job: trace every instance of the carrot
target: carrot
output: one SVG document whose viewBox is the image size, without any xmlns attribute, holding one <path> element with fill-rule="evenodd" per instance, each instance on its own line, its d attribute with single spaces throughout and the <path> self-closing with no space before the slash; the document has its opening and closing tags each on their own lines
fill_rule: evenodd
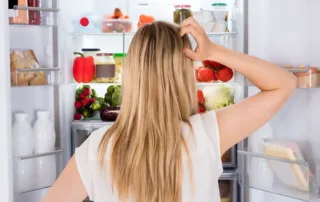
<svg viewBox="0 0 320 202">
<path fill-rule="evenodd" d="M 117 8 L 114 10 L 114 16 L 117 18 L 121 18 L 119 17 L 123 16 L 121 9 Z"/>
</svg>

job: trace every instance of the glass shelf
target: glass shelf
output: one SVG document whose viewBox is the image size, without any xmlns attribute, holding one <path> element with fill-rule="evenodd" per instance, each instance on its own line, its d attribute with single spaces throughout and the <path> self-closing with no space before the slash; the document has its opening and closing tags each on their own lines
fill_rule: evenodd
<svg viewBox="0 0 320 202">
<path fill-rule="evenodd" d="M 10 27 L 23 28 L 29 27 L 34 28 L 48 28 L 57 27 L 57 25 L 47 25 L 43 24 L 42 26 L 42 24 L 38 25 L 26 24 L 10 24 L 9 23 Z"/>
<path fill-rule="evenodd" d="M 16 10 L 22 10 L 35 11 L 50 12 L 59 12 L 60 10 L 61 9 L 53 8 L 45 8 L 33 7 L 23 6 L 19 6 L 15 5 L 13 9 Z"/>
<path fill-rule="evenodd" d="M 105 33 L 101 32 L 91 33 L 76 33 L 72 32 L 74 33 L 69 33 L 69 35 L 78 36 L 127 36 L 133 36 L 136 32 L 117 33 Z M 230 36 L 238 34 L 235 32 L 210 32 L 212 33 L 207 33 L 208 37 L 223 36 Z"/>
<path fill-rule="evenodd" d="M 238 159 L 242 158 L 244 163 L 240 169 L 239 178 L 239 183 L 241 186 L 287 197 L 304 201 L 320 200 L 320 163 L 301 161 L 293 161 L 286 159 L 268 156 L 263 153 L 253 153 L 247 148 L 244 149 L 238 151 Z M 286 178 L 291 180 L 290 181 L 282 180 Z M 285 178 L 282 173 L 287 173 Z M 282 179 L 279 178 L 280 174 Z"/>
</svg>

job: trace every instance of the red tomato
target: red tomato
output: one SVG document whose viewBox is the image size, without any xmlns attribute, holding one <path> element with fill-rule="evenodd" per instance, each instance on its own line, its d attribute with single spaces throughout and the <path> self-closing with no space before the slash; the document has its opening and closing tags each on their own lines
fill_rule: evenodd
<svg viewBox="0 0 320 202">
<path fill-rule="evenodd" d="M 200 70 L 199 68 L 198 74 L 197 74 L 200 81 L 203 82 L 209 82 L 213 80 L 216 80 L 216 76 L 213 70 L 206 68 L 201 68 Z"/>
<path fill-rule="evenodd" d="M 198 104 L 202 104 L 204 101 L 204 95 L 202 91 L 203 90 L 197 90 L 197 96 Z"/>
<path fill-rule="evenodd" d="M 232 69 L 231 69 L 227 67 L 226 67 L 222 69 L 217 72 L 217 76 L 219 80 L 223 82 L 227 82 L 231 80 L 232 79 L 234 74 Z"/>
<path fill-rule="evenodd" d="M 204 67 L 197 67 L 195 68 L 196 72 L 196 80 L 199 81 L 200 81 L 198 75 L 199 70 Z"/>
<path fill-rule="evenodd" d="M 224 67 L 225 66 L 219 63 L 214 61 L 210 61 L 211 65 L 214 69 L 218 70 Z"/>
<path fill-rule="evenodd" d="M 199 104 L 198 107 L 199 113 L 203 113 L 206 112 L 205 106 L 204 108 L 203 106 Z"/>
<path fill-rule="evenodd" d="M 202 64 L 205 66 L 203 67 L 210 67 L 211 65 L 211 61 L 207 60 L 203 61 L 202 60 Z"/>
</svg>

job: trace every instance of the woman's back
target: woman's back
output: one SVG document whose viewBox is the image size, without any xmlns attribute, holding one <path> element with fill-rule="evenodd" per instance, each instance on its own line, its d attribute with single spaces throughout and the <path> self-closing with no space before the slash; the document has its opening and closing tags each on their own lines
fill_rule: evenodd
<svg viewBox="0 0 320 202">
<path fill-rule="evenodd" d="M 205 114 L 199 115 L 195 115 L 190 118 L 190 122 L 193 129 L 193 133 L 190 129 L 190 126 L 186 123 L 181 123 L 181 128 L 190 154 L 183 153 L 182 162 L 182 202 L 190 202 L 197 201 L 206 202 L 219 201 L 220 197 L 218 185 L 218 179 L 222 172 L 222 165 L 220 155 L 220 149 L 219 132 L 215 112 L 212 111 Z M 112 178 L 103 172 L 108 172 L 108 169 L 101 170 L 100 162 L 96 155 L 98 151 L 99 144 L 107 129 L 107 126 L 92 133 L 91 135 L 81 147 L 77 148 L 75 156 L 79 173 L 86 188 L 90 199 L 96 202 L 120 202 L 117 191 L 112 189 Z M 111 152 L 109 148 L 106 153 L 105 158 L 105 169 L 110 167 L 109 163 Z M 129 201 L 135 201 L 132 196 Z M 112 138 L 108 144 L 112 143 Z"/>
</svg>

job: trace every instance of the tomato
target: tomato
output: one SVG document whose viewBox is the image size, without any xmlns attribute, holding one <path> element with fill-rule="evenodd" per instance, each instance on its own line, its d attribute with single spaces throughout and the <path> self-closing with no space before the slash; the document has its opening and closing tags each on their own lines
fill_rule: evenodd
<svg viewBox="0 0 320 202">
<path fill-rule="evenodd" d="M 196 80 L 199 81 L 200 81 L 198 75 L 199 70 L 204 67 L 197 67 L 195 68 L 196 72 L 195 71 L 196 75 Z"/>
<path fill-rule="evenodd" d="M 204 95 L 202 91 L 203 90 L 197 90 L 197 96 L 198 104 L 202 104 L 204 101 Z"/>
<path fill-rule="evenodd" d="M 202 68 L 198 70 L 198 75 L 197 73 L 198 79 L 202 82 L 211 82 L 209 81 L 217 80 L 215 73 L 213 70 L 206 68 Z"/>
<path fill-rule="evenodd" d="M 203 67 L 210 67 L 211 65 L 211 61 L 207 60 L 203 61 L 202 60 L 202 64 L 205 66 Z"/>
<path fill-rule="evenodd" d="M 212 67 L 217 70 L 221 69 L 225 66 L 219 63 L 214 61 L 210 61 Z"/>
<path fill-rule="evenodd" d="M 217 74 L 218 79 L 223 82 L 227 82 L 231 80 L 232 79 L 234 74 L 232 69 L 228 68 L 229 67 L 224 67 L 224 68 L 218 71 Z"/>
</svg>

